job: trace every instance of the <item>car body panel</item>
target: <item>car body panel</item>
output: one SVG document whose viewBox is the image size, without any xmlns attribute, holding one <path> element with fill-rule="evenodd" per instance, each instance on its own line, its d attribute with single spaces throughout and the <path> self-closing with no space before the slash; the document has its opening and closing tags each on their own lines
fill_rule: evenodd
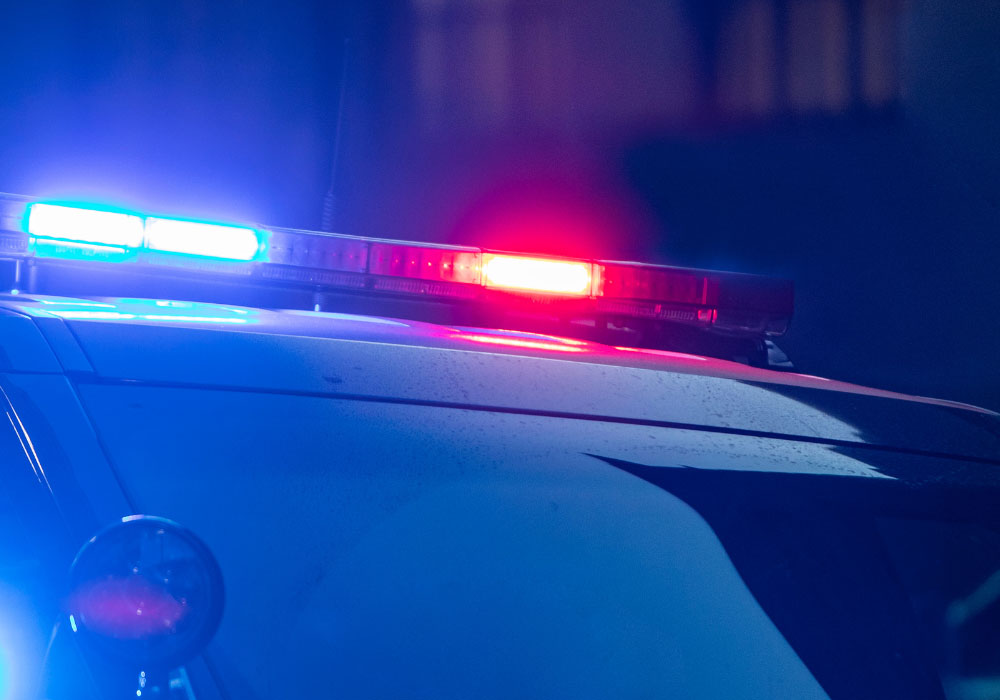
<svg viewBox="0 0 1000 700">
<path fill-rule="evenodd" d="M 2 370 L 38 373 L 58 373 L 63 371 L 63 367 L 60 363 L 54 351 L 40 330 L 37 320 L 7 309 L 0 309 L 0 366 Z"/>
<path fill-rule="evenodd" d="M 374 317 L 302 312 L 276 312 L 197 303 L 147 300 L 18 299 L 9 307 L 38 321 L 61 363 L 70 373 L 114 381 L 199 385 L 363 398 L 386 401 L 423 402 L 525 412 L 563 414 L 825 442 L 831 444 L 855 444 L 992 461 L 1000 454 L 1000 420 L 992 412 L 949 402 L 914 397 L 687 355 L 611 347 L 589 342 L 534 334 L 449 327 Z"/>
<path fill-rule="evenodd" d="M 89 418 L 83 409 L 75 389 L 65 376 L 39 373 L 0 373 L 0 386 L 9 401 L 8 418 L 23 431 L 22 446 L 37 465 L 39 480 L 45 483 L 69 528 L 81 536 L 88 536 L 105 524 L 133 512 L 110 466 Z"/>
</svg>

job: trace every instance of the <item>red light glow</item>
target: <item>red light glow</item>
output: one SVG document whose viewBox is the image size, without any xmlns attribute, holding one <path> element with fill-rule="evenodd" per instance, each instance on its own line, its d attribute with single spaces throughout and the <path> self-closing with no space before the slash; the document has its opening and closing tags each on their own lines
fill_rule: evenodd
<svg viewBox="0 0 1000 700">
<path fill-rule="evenodd" d="M 560 342 L 549 342 L 524 338 L 518 338 L 514 337 L 470 334 L 456 334 L 449 337 L 461 340 L 465 340 L 478 343 L 538 350 L 547 350 L 563 352 L 585 352 L 586 348 L 576 344 L 571 344 Z"/>
<path fill-rule="evenodd" d="M 707 358 L 691 354 L 644 348 L 638 348 L 622 346 L 614 346 L 615 350 L 627 352 L 640 353 L 689 360 L 706 361 Z"/>
<path fill-rule="evenodd" d="M 548 259 L 483 253 L 483 285 L 491 288 L 563 294 L 577 296 L 588 296 L 591 292 L 593 273 L 593 264 L 581 261 Z"/>
</svg>

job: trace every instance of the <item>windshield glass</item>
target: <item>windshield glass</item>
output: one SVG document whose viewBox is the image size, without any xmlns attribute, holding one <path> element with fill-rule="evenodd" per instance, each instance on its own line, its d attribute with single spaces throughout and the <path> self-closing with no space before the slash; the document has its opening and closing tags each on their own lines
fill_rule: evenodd
<svg viewBox="0 0 1000 700">
<path fill-rule="evenodd" d="M 538 697 L 942 698 L 941 669 L 954 700 L 996 675 L 988 581 L 1000 567 L 995 526 L 984 513 L 907 495 L 882 459 L 864 478 L 794 473 L 796 454 L 801 464 L 864 465 L 846 452 L 799 444 L 761 447 L 762 439 L 567 419 L 301 396 L 130 385 L 83 385 L 80 390 L 120 477 L 142 511 L 175 519 L 196 531 L 216 553 L 226 578 L 227 605 L 221 629 L 205 657 L 229 691 L 243 697 L 274 698 L 320 693 L 359 697 Z M 676 467 L 745 460 L 756 450 L 785 473 Z"/>
<path fill-rule="evenodd" d="M 907 592 L 909 601 L 919 623 L 921 640 L 941 676 L 948 700 L 986 700 L 1000 697 L 1000 530 L 979 524 L 889 518 L 877 521 L 877 528 L 887 546 L 893 568 Z"/>
</svg>

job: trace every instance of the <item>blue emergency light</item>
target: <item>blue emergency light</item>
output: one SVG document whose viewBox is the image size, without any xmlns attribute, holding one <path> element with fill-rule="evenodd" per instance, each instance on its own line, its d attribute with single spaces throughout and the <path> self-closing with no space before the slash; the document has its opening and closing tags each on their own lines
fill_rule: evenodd
<svg viewBox="0 0 1000 700">
<path fill-rule="evenodd" d="M 122 253 L 146 251 L 243 262 L 253 260 L 260 251 L 261 241 L 257 231 L 251 228 L 180 219 L 141 216 L 129 213 L 47 203 L 30 203 L 27 208 L 25 232 L 33 237 L 36 250 L 44 257 L 80 258 L 80 251 L 95 251 L 95 247 L 103 246 Z"/>
<path fill-rule="evenodd" d="M 28 206 L 26 232 L 39 239 L 52 239 L 72 243 L 102 245 L 120 248 L 140 248 L 143 243 L 143 218 L 126 213 L 42 203 L 35 203 Z"/>
<path fill-rule="evenodd" d="M 145 247 L 150 250 L 221 259 L 244 261 L 254 260 L 261 246 L 257 231 L 250 228 L 175 219 L 149 217 L 145 221 Z"/>
</svg>

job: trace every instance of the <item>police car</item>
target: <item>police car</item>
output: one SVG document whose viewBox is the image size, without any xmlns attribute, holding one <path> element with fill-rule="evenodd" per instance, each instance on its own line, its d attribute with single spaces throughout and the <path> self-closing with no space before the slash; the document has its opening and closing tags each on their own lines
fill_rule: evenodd
<svg viewBox="0 0 1000 700">
<path fill-rule="evenodd" d="M 834 698 L 988 698 L 1000 696 L 1000 425 L 991 411 L 796 374 L 772 342 L 792 316 L 790 284 L 742 275 L 604 261 L 574 260 L 260 227 L 224 225 L 10 196 L 2 199 L 0 345 L 4 487 L 0 492 L 0 698 Z"/>
</svg>

